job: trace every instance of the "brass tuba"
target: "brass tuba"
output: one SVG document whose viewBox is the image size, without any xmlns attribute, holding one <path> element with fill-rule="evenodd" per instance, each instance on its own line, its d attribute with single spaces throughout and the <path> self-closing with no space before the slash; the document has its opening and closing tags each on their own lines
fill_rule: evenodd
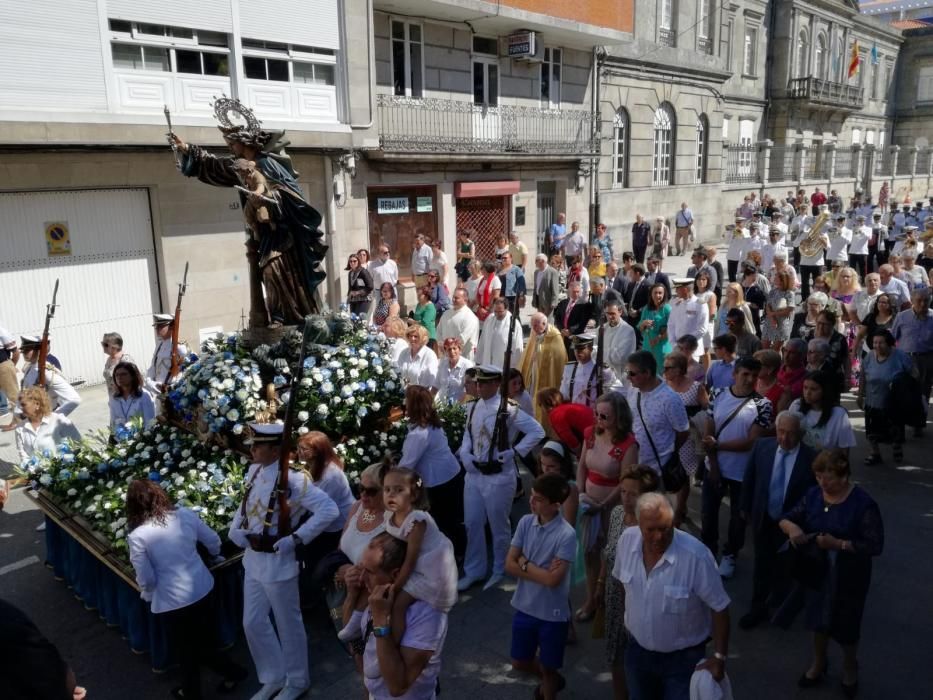
<svg viewBox="0 0 933 700">
<path fill-rule="evenodd" d="M 822 212 L 815 220 L 812 225 L 809 233 L 799 244 L 799 249 L 802 256 L 809 257 L 813 257 L 818 255 L 825 248 L 821 235 L 822 228 L 832 215 L 828 212 Z"/>
</svg>

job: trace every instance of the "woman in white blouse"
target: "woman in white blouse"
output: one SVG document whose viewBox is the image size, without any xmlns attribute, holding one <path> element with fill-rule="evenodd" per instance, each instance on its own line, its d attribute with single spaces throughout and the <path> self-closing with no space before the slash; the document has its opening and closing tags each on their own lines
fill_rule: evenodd
<svg viewBox="0 0 933 700">
<path fill-rule="evenodd" d="M 115 389 L 109 401 L 111 431 L 115 431 L 120 426 L 124 426 L 137 416 L 142 417 L 144 427 L 155 419 L 155 407 L 152 398 L 143 388 L 143 381 L 138 367 L 131 362 L 120 362 L 114 369 L 113 374 L 115 385 Z"/>
<path fill-rule="evenodd" d="M 464 477 L 461 467 L 451 450 L 430 392 L 423 387 L 410 385 L 406 389 L 405 409 L 410 428 L 402 447 L 402 455 L 397 466 L 411 469 L 420 475 L 426 487 L 432 515 L 441 531 L 451 540 L 456 556 L 461 557 L 465 549 L 465 539 L 463 501 Z"/>
<path fill-rule="evenodd" d="M 351 510 L 356 501 L 343 468 L 342 461 L 335 451 L 332 443 L 325 433 L 317 431 L 310 431 L 300 437 L 297 447 L 299 460 L 304 464 L 313 481 L 314 485 L 326 493 L 338 507 L 339 513 L 332 523 L 316 538 L 305 547 L 301 557 L 307 568 L 312 570 L 318 561 L 338 548 L 340 537 Z"/>
<path fill-rule="evenodd" d="M 438 362 L 437 354 L 427 346 L 429 333 L 422 325 L 410 325 L 406 335 L 409 345 L 409 350 L 401 353 L 399 360 L 399 370 L 404 384 L 420 386 L 430 389 L 437 386 Z"/>
<path fill-rule="evenodd" d="M 443 403 L 459 403 L 465 394 L 464 380 L 466 370 L 474 366 L 474 362 L 461 356 L 462 342 L 458 337 L 449 337 L 443 340 L 443 349 L 447 359 L 440 360 L 437 376 L 437 400 Z"/>
<path fill-rule="evenodd" d="M 44 388 L 34 386 L 23 390 L 20 394 L 19 401 L 22 412 L 27 420 L 15 429 L 15 441 L 21 464 L 35 455 L 41 456 L 47 452 L 51 456 L 56 456 L 58 447 L 67 439 L 77 441 L 81 440 L 81 434 L 72 422 L 65 415 L 52 412 L 48 394 Z"/>
<path fill-rule="evenodd" d="M 838 378 L 831 372 L 820 370 L 808 374 L 803 383 L 802 397 L 793 401 L 790 405 L 789 410 L 801 416 L 801 426 L 804 431 L 803 442 L 815 450 L 842 449 L 848 453 L 849 449 L 856 446 L 856 440 L 847 412 L 840 404 Z"/>
<path fill-rule="evenodd" d="M 225 678 L 217 690 L 221 693 L 229 693 L 248 675 L 246 670 L 231 661 L 227 655 L 219 651 L 210 602 L 210 593 L 214 585 L 213 577 L 198 552 L 197 546 L 200 542 L 213 560 L 220 561 L 220 538 L 195 513 L 185 508 L 173 506 L 162 488 L 152 481 L 142 479 L 131 482 L 127 490 L 126 519 L 130 557 L 143 600 L 150 602 L 152 613 L 158 615 L 182 666 L 182 685 L 171 691 L 174 698 L 201 698 L 200 665 L 207 665 Z"/>
</svg>

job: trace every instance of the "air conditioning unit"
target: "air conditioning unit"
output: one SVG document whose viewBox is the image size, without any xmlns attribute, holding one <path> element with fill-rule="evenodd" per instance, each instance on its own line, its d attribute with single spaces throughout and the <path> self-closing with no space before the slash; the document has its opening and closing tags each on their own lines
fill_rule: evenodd
<svg viewBox="0 0 933 700">
<path fill-rule="evenodd" d="M 536 33 L 532 31 L 523 31 L 509 35 L 507 45 L 508 56 L 512 59 L 517 61 L 534 62 L 543 62 L 543 45 L 537 39 Z"/>
</svg>

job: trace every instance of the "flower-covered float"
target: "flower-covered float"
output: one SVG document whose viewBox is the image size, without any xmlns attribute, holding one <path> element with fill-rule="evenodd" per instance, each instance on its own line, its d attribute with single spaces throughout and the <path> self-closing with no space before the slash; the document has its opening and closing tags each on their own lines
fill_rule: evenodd
<svg viewBox="0 0 933 700">
<path fill-rule="evenodd" d="M 223 540 L 240 498 L 248 464 L 247 423 L 281 417 L 292 387 L 292 376 L 300 357 L 301 333 L 291 328 L 274 344 L 247 348 L 241 335 L 219 336 L 205 341 L 199 354 L 190 356 L 163 398 L 162 418 L 148 427 L 138 422 L 91 434 L 79 443 L 60 444 L 55 455 L 35 456 L 20 466 L 21 474 L 31 482 L 37 501 L 47 517 L 48 565 L 74 588 L 77 595 L 111 624 L 119 625 L 134 650 L 151 650 L 155 669 L 167 665 L 170 654 L 152 616 L 139 599 L 127 547 L 124 506 L 127 484 L 134 479 L 147 478 L 160 484 L 174 503 L 193 509 Z M 314 317 L 297 398 L 295 424 L 298 436 L 314 429 L 326 433 L 335 444 L 351 484 L 357 485 L 360 472 L 389 453 L 399 453 L 408 427 L 401 415 L 405 390 L 393 365 L 389 340 L 346 312 Z M 228 642 L 235 639 L 240 608 L 238 550 L 225 542 L 226 562 L 214 568 L 219 590 L 218 621 Z M 459 445 L 466 416 L 458 404 L 441 408 L 451 445 Z"/>
</svg>

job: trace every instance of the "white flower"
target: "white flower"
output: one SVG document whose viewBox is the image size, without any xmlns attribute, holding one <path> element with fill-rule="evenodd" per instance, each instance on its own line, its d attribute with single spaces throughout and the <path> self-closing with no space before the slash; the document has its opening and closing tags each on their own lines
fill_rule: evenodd
<svg viewBox="0 0 933 700">
<path fill-rule="evenodd" d="M 304 435 L 310 432 L 308 427 L 306 426 L 300 426 L 297 431 L 300 435 Z"/>
<path fill-rule="evenodd" d="M 322 416 L 327 416 L 329 411 L 327 406 L 324 404 L 320 404 L 317 408 L 317 413 L 321 415 Z"/>
<path fill-rule="evenodd" d="M 68 497 L 73 497 L 77 495 L 77 490 L 74 488 L 70 488 L 67 492 Z"/>
<path fill-rule="evenodd" d="M 232 409 L 226 413 L 226 417 L 229 421 L 234 422 L 238 420 L 240 416 L 239 411 Z"/>
<path fill-rule="evenodd" d="M 372 406 L 372 410 L 375 411 L 379 411 L 381 408 L 381 404 L 378 402 L 373 402 Z"/>
<path fill-rule="evenodd" d="M 308 412 L 306 411 L 299 411 L 297 415 L 298 420 L 302 422 L 304 422 L 308 420 L 310 416 Z"/>
</svg>

